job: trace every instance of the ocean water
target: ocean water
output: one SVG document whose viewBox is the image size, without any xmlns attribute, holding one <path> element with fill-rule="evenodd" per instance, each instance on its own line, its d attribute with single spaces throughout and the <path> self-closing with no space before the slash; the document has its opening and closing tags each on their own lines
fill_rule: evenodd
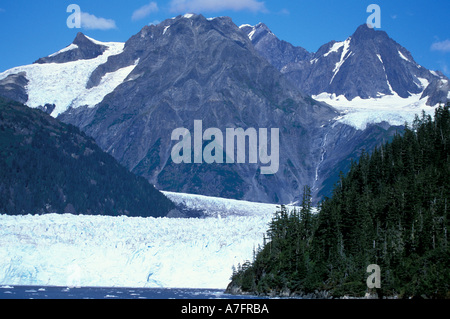
<svg viewBox="0 0 450 319">
<path fill-rule="evenodd" d="M 103 287 L 86 287 L 74 288 L 46 286 L 12 286 L 6 285 L 0 287 L 0 299 L 262 299 L 256 296 L 238 296 L 225 294 L 223 290 L 215 289 L 195 289 L 173 288 L 125 288 Z"/>
</svg>

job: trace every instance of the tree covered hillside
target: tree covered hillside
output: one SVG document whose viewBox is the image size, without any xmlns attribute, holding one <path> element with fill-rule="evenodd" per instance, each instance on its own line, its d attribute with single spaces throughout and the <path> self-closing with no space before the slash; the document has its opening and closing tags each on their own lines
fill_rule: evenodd
<svg viewBox="0 0 450 319">
<path fill-rule="evenodd" d="M 335 296 L 364 296 L 368 290 L 366 280 L 369 275 L 366 271 L 369 264 L 378 264 L 381 270 L 381 287 L 376 292 L 382 296 L 450 298 L 450 253 L 448 236 L 450 203 L 450 104 L 436 108 L 434 120 L 429 116 L 417 117 L 410 127 L 406 127 L 404 134 L 395 136 L 392 141 L 376 149 L 371 154 L 363 153 L 358 162 L 353 162 L 350 170 L 335 186 L 332 197 L 324 199 L 319 208 L 319 213 L 311 215 L 309 188 L 305 187 L 302 210 L 290 212 L 283 206 L 270 223 L 266 243 L 256 251 L 254 261 L 239 266 L 234 272 L 229 290 L 262 293 L 274 293 L 287 292 L 301 294 L 324 290 Z"/>
<path fill-rule="evenodd" d="M 165 216 L 175 205 L 142 177 L 136 176 L 117 163 L 115 159 L 101 150 L 92 139 L 73 126 L 64 124 L 41 111 L 29 108 L 17 102 L 0 98 L 0 214 L 33 214 L 56 213 L 89 214 L 141 216 Z"/>
</svg>

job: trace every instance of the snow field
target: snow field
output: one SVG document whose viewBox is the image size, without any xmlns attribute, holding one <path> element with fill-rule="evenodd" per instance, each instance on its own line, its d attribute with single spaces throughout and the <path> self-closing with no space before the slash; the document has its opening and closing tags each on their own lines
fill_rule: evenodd
<svg viewBox="0 0 450 319">
<path fill-rule="evenodd" d="M 55 104 L 55 108 L 51 115 L 56 117 L 71 107 L 75 108 L 86 105 L 90 107 L 93 107 L 102 101 L 105 96 L 115 90 L 116 87 L 121 84 L 137 65 L 138 61 L 135 64 L 105 75 L 101 80 L 99 85 L 90 89 L 86 89 L 86 85 L 93 71 L 102 64 L 106 63 L 110 56 L 117 55 L 123 52 L 124 47 L 124 43 L 109 42 L 105 43 L 89 39 L 94 42 L 106 46 L 107 50 L 101 55 L 94 59 L 82 60 L 64 63 L 56 63 L 34 64 L 16 67 L 6 71 L 0 74 L 0 80 L 10 75 L 25 72 L 29 82 L 26 88 L 28 96 L 27 106 L 34 108 L 48 104 Z M 71 46 L 51 55 L 53 56 L 76 47 L 73 43 Z"/>
<path fill-rule="evenodd" d="M 261 244 L 272 214 L 265 214 L 246 216 L 231 216 L 224 218 L 186 219 L 152 218 L 131 218 L 125 217 L 58 215 L 52 214 L 40 216 L 14 216 L 0 215 L 0 285 L 36 285 L 81 286 L 142 287 L 214 288 L 226 288 L 232 272 L 232 266 L 252 259 L 254 248 Z"/>
<path fill-rule="evenodd" d="M 364 99 L 357 97 L 352 100 L 348 101 L 344 95 L 336 96 L 336 94 L 323 93 L 311 97 L 315 99 L 329 104 L 341 112 L 340 116 L 336 118 L 337 121 L 355 127 L 356 129 L 363 130 L 371 123 L 380 123 L 384 121 L 392 125 L 404 125 L 406 121 L 411 125 L 417 115 L 421 116 L 423 111 L 433 116 L 435 110 L 438 105 L 432 106 L 426 106 L 427 98 L 421 98 L 421 94 L 413 94 L 409 97 L 405 99 L 398 96 L 394 91 L 392 95 L 386 95 L 380 94 L 378 98 Z M 423 88 L 427 88 L 428 80 L 419 78 Z"/>
</svg>

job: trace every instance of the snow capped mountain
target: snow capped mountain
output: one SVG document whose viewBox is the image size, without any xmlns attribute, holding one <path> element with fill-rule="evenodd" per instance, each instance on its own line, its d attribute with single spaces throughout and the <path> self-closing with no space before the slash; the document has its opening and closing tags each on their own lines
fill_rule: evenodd
<svg viewBox="0 0 450 319">
<path fill-rule="evenodd" d="M 311 95 L 314 99 L 328 103 L 343 113 L 336 120 L 363 130 L 369 123 L 379 123 L 385 121 L 392 125 L 403 125 L 405 121 L 412 122 L 415 115 L 424 111 L 430 114 L 434 114 L 434 108 L 440 103 L 446 103 L 450 89 L 449 80 L 441 73 L 427 70 L 415 62 L 410 52 L 393 40 L 383 31 L 377 31 L 364 24 L 360 26 L 352 36 L 341 42 L 332 41 L 320 47 L 316 53 L 304 54 L 303 58 L 278 50 L 282 42 L 262 23 L 254 27 L 241 25 L 242 30 L 246 32 L 260 54 L 291 79 L 303 91 Z M 297 47 L 300 52 L 307 50 Z"/>
<path fill-rule="evenodd" d="M 52 54 L 47 57 L 41 58 L 35 62 L 40 64 L 49 63 L 64 63 L 81 60 L 86 60 L 93 59 L 103 54 L 107 50 L 109 46 L 116 44 L 114 43 L 107 44 L 93 39 L 79 32 L 74 40 L 70 45 L 63 49 L 57 52 Z"/>
<path fill-rule="evenodd" d="M 394 41 L 383 31 L 375 31 L 364 24 L 359 27 L 354 34 L 344 41 L 332 41 L 324 45 L 315 53 L 311 53 L 304 49 L 278 39 L 263 22 L 255 26 L 243 25 L 238 27 L 248 35 L 256 50 L 274 66 L 293 80 L 300 89 L 317 100 L 328 103 L 343 113 L 337 120 L 360 129 L 365 128 L 367 124 L 385 120 L 392 125 L 400 125 L 413 119 L 415 114 L 423 111 L 432 114 L 435 106 L 446 101 L 450 94 L 450 86 L 449 79 L 439 72 L 427 70 L 415 62 L 409 51 Z M 139 58 L 122 60 L 114 68 L 106 67 L 109 57 L 118 56 L 124 51 L 125 43 L 104 43 L 79 33 L 73 42 L 65 48 L 46 57 L 38 59 L 34 64 L 13 68 L 0 74 L 0 94 L 15 99 L 32 107 L 41 107 L 49 111 L 55 117 L 72 108 L 83 106 L 93 107 L 103 101 L 104 97 L 113 91 L 128 78 L 139 62 Z M 162 34 L 165 35 L 177 17 L 164 22 Z M 181 18 L 193 19 L 198 15 L 185 13 Z M 142 39 L 150 28 L 145 28 L 139 33 Z M 137 74 L 127 80 L 133 80 L 141 75 Z"/>
<path fill-rule="evenodd" d="M 86 106 L 92 107 L 101 102 L 105 96 L 113 91 L 122 83 L 136 66 L 138 61 L 114 72 L 105 74 L 101 79 L 99 85 L 88 89 L 86 87 L 92 72 L 107 61 L 109 57 L 123 53 L 124 43 L 117 43 L 113 42 L 105 43 L 94 40 L 79 33 L 73 43 L 67 47 L 45 58 L 39 59 L 35 64 L 17 67 L 6 71 L 0 74 L 0 87 L 14 82 L 14 76 L 21 75 L 26 83 L 24 88 L 27 99 L 23 103 L 32 108 L 48 105 L 52 105 L 51 116 L 56 117 L 71 108 Z"/>
</svg>

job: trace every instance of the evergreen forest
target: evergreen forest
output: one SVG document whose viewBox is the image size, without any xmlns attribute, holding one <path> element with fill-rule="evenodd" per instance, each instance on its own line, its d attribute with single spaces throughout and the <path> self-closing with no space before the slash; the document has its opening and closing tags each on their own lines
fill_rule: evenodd
<svg viewBox="0 0 450 319">
<path fill-rule="evenodd" d="M 146 217 L 150 216 L 157 217 L 166 216 L 175 206 L 168 198 L 157 190 L 146 180 L 131 173 L 110 155 L 102 151 L 95 141 L 74 126 L 62 123 L 41 111 L 7 99 L 0 98 L 0 214 L 16 215 L 58 213 L 117 216 L 121 215 Z"/>
<path fill-rule="evenodd" d="M 358 161 L 353 162 L 347 175 L 341 174 L 330 198 L 325 198 L 319 205 L 315 214 L 311 206 L 311 192 L 308 186 L 304 187 L 301 208 L 290 211 L 282 205 L 270 222 L 263 246 L 255 249 L 254 259 L 234 268 L 228 291 L 237 291 L 241 293 L 303 295 L 325 291 L 331 297 L 353 296 L 362 297 L 368 293 L 383 297 L 414 298 L 450 298 L 450 252 L 448 240 L 450 202 L 450 103 L 437 107 L 434 117 L 423 114 L 419 116 L 391 141 L 375 149 L 371 153 L 363 152 Z M 381 273 L 380 288 L 368 288 L 366 280 L 369 276 L 366 268 L 371 264 L 379 265 Z"/>
</svg>

